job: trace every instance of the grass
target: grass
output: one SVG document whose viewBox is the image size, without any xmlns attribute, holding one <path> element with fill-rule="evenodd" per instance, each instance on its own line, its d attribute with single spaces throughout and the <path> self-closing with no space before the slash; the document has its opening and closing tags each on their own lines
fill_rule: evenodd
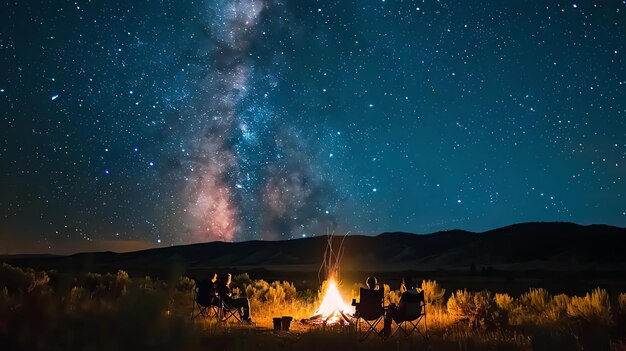
<svg viewBox="0 0 626 351">
<path fill-rule="evenodd" d="M 235 276 L 233 282 L 240 294 L 248 297 L 251 304 L 251 314 L 257 325 L 251 327 L 200 319 L 190 320 L 194 282 L 186 277 L 177 277 L 166 281 L 145 277 L 130 278 L 123 270 L 112 274 L 87 274 L 75 277 L 64 276 L 56 272 L 38 272 L 2 264 L 0 268 L 0 343 L 7 350 L 127 350 L 134 349 L 169 350 L 173 349 L 192 350 L 205 349 L 208 345 L 217 350 L 254 350 L 263 344 L 263 351 L 292 349 L 299 350 L 373 350 L 386 349 L 405 350 L 428 347 L 433 350 L 620 350 L 626 328 L 626 293 L 611 296 L 603 289 L 598 288 L 583 296 L 552 295 L 543 289 L 531 289 L 519 296 L 485 291 L 457 290 L 448 295 L 436 281 L 422 281 L 421 286 L 427 301 L 428 323 L 430 339 L 427 343 L 419 337 L 395 337 L 386 341 L 373 337 L 362 343 L 351 328 L 311 326 L 299 323 L 300 319 L 312 317 L 323 291 L 299 290 L 290 282 L 253 280 L 246 274 Z M 273 332 L 272 318 L 285 315 L 294 317 L 291 332 Z M 359 284 L 344 284 L 340 287 L 347 303 L 358 294 Z M 398 303 L 401 292 L 384 285 L 385 301 Z"/>
</svg>

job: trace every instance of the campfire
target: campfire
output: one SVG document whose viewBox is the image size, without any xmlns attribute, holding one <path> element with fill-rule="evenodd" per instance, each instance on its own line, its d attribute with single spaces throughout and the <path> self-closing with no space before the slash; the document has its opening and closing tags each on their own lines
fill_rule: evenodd
<svg viewBox="0 0 626 351">
<path fill-rule="evenodd" d="M 334 277 L 330 277 L 327 282 L 327 283 L 323 298 L 314 316 L 310 318 L 310 321 L 315 322 L 315 321 L 320 322 L 326 325 L 330 325 L 340 323 L 346 325 L 350 323 L 351 321 L 354 308 L 344 302 L 339 291 Z"/>
<path fill-rule="evenodd" d="M 344 251 L 343 244 L 346 237 L 345 235 L 341 241 L 338 250 L 334 250 L 332 242 L 333 235 L 328 235 L 328 240 L 323 262 L 320 268 L 319 274 L 320 280 L 323 273 L 326 278 L 326 284 L 323 288 L 323 298 L 313 317 L 309 318 L 307 322 L 312 323 L 328 325 L 338 324 L 347 325 L 351 323 L 354 307 L 345 303 L 339 291 L 337 283 L 340 271 L 340 263 Z"/>
</svg>

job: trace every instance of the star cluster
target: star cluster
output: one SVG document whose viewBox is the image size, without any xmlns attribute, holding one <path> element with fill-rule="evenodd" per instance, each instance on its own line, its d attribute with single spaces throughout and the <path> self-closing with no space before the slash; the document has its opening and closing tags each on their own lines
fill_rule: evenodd
<svg viewBox="0 0 626 351">
<path fill-rule="evenodd" d="M 376 234 L 382 231 L 428 232 L 455 228 L 481 230 L 523 221 L 564 221 L 626 225 L 626 64 L 626 2 L 555 1 L 550 3 L 513 1 L 454 2 L 441 0 L 313 1 L 246 0 L 156 1 L 86 1 L 0 3 L 0 167 L 0 252 L 32 251 L 53 252 L 116 248 L 118 243 L 133 243 L 132 248 L 218 240 L 287 239 L 330 232 Z"/>
</svg>

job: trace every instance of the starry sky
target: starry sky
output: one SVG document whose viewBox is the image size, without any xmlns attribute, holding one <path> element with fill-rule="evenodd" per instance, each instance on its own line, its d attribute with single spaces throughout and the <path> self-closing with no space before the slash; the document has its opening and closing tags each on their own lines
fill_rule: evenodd
<svg viewBox="0 0 626 351">
<path fill-rule="evenodd" d="M 455 228 L 480 231 L 524 221 L 568 221 L 626 226 L 626 1 L 617 1 L 275 0 L 147 0 L 125 1 L 18 1 L 0 3 L 0 253 L 33 252 L 65 253 L 87 250 L 123 250 L 211 241 L 274 240 L 334 233 L 377 234 L 386 230 L 425 233 Z"/>
</svg>

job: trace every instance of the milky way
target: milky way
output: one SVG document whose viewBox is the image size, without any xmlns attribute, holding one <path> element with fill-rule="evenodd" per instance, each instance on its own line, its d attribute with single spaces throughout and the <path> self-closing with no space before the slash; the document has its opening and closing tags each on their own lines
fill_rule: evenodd
<svg viewBox="0 0 626 351">
<path fill-rule="evenodd" d="M 279 239 L 308 229 L 312 221 L 318 222 L 319 211 L 311 210 L 326 205 L 316 202 L 324 185 L 307 164 L 309 157 L 305 146 L 298 142 L 298 136 L 284 123 L 273 125 L 275 112 L 270 108 L 262 111 L 245 111 L 251 106 L 259 106 L 264 104 L 257 92 L 259 86 L 264 86 L 271 92 L 273 83 L 267 75 L 280 68 L 270 66 L 264 77 L 249 58 L 251 46 L 259 39 L 259 23 L 267 7 L 280 6 L 268 1 L 250 0 L 220 1 L 211 4 L 207 32 L 212 45 L 210 56 L 212 71 L 203 83 L 205 87 L 201 93 L 199 115 L 201 128 L 193 140 L 193 150 L 184 161 L 190 172 L 182 200 L 190 203 L 185 211 L 189 214 L 188 229 L 192 241 L 234 240 L 249 237 L 253 233 L 259 233 L 263 239 Z M 263 146 L 265 162 L 255 164 L 250 159 L 258 158 Z M 261 177 L 259 181 L 251 181 L 251 175 L 255 178 Z"/>
<path fill-rule="evenodd" d="M 121 250 L 219 240 L 225 241 L 294 239 L 333 231 L 372 235 L 385 231 L 431 232 L 456 228 L 478 231 L 525 221 L 566 221 L 626 226 L 626 2 L 571 2 L 401 0 L 292 1 L 272 0 L 128 1 L 16 2 L 0 3 L 0 205 L 0 253 L 21 252 L 65 253 L 86 250 Z"/>
</svg>

